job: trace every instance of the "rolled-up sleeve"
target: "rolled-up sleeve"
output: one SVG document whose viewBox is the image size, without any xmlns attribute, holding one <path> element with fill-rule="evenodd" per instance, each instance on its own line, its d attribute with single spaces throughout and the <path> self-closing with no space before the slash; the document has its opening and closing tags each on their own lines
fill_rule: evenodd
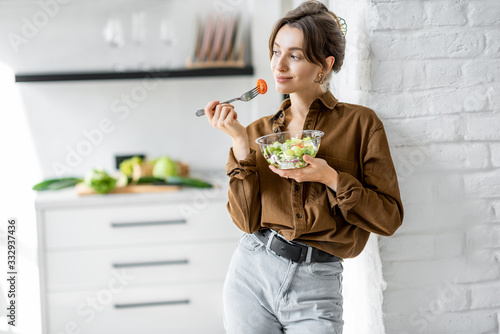
<svg viewBox="0 0 500 334">
<path fill-rule="evenodd" d="M 227 209 L 237 227 L 247 233 L 252 233 L 260 229 L 261 213 L 261 201 L 259 181 L 256 164 L 256 151 L 251 149 L 249 155 L 243 160 L 237 160 L 234 155 L 232 147 L 230 150 L 228 162 L 226 165 L 226 173 L 230 178 L 229 185 Z"/>
</svg>

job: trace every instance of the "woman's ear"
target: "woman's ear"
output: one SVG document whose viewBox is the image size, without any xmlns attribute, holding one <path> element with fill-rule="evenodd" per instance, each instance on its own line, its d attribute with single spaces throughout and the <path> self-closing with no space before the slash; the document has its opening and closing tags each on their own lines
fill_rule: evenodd
<svg viewBox="0 0 500 334">
<path fill-rule="evenodd" d="M 328 67 L 326 71 L 326 74 L 328 74 L 331 70 L 335 61 L 335 58 L 333 56 L 329 56 L 326 58 L 326 62 Z"/>
</svg>

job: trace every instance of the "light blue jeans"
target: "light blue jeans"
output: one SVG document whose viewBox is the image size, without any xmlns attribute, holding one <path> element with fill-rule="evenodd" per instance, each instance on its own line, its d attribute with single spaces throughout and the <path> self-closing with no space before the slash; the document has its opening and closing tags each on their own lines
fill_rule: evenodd
<svg viewBox="0 0 500 334">
<path fill-rule="evenodd" d="M 343 324 L 342 315 L 342 275 L 343 267 L 340 261 L 325 263 L 296 263 L 282 257 L 277 256 L 255 237 L 251 234 L 244 234 L 240 241 L 231 261 L 223 290 L 224 320 L 225 329 L 228 334 L 273 334 L 277 333 L 302 334 L 337 334 L 342 333 Z"/>
</svg>

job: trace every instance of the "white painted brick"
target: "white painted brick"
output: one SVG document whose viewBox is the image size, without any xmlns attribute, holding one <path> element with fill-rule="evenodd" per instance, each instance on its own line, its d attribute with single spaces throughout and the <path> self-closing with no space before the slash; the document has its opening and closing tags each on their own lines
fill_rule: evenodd
<svg viewBox="0 0 500 334">
<path fill-rule="evenodd" d="M 492 171 L 473 173 L 475 174 L 468 174 L 464 175 L 464 184 L 467 197 L 476 198 L 486 198 L 499 197 L 500 193 L 500 169 L 496 169 Z"/>
<path fill-rule="evenodd" d="M 396 89 L 405 90 L 403 89 L 419 88 L 425 80 L 424 68 L 420 62 L 412 61 L 400 62 L 402 61 L 390 61 L 386 62 L 372 62 L 372 78 L 377 78 L 372 80 L 371 87 L 374 92 L 388 90 L 394 91 Z"/>
<path fill-rule="evenodd" d="M 500 200 L 496 200 L 493 204 L 494 213 L 497 220 L 500 220 Z"/>
<path fill-rule="evenodd" d="M 438 312 L 437 314 L 432 312 L 423 313 L 423 310 L 417 310 L 410 315 L 404 314 L 389 314 L 385 313 L 385 325 L 386 333 L 395 334 L 417 334 L 421 333 L 428 334 L 498 334 L 495 323 L 495 314 L 494 310 L 479 310 L 457 313 L 452 313 L 448 312 L 444 313 Z M 483 322 L 475 325 L 476 319 Z"/>
<path fill-rule="evenodd" d="M 401 15 L 395 15 L 400 8 L 416 6 L 414 1 L 390 1 L 372 0 L 378 16 L 373 22 L 376 30 L 370 39 L 372 53 L 370 105 L 384 121 L 400 183 L 401 193 L 405 209 L 405 220 L 395 236 L 378 239 L 386 283 L 384 307 L 386 332 L 398 334 L 417 333 L 498 333 L 498 304 L 480 296 L 489 292 L 480 289 L 484 281 L 500 279 L 500 230 L 495 224 L 500 216 L 500 183 L 500 118 L 497 114 L 500 104 L 500 62 L 495 60 L 500 57 L 499 1 L 455 1 L 450 0 L 420 1 L 416 8 Z M 428 306 L 436 296 L 436 288 L 446 280 L 455 281 L 464 284 L 458 298 L 433 311 Z M 490 295 L 491 299 L 500 300 L 500 293 Z M 472 304 L 480 310 L 467 311 Z M 475 288 L 474 293 L 468 292 L 470 287 Z M 492 307 L 497 310 L 481 310 Z"/>
<path fill-rule="evenodd" d="M 399 89 L 402 83 L 403 73 L 401 66 L 398 62 L 373 62 L 372 67 L 372 76 L 376 75 L 376 80 L 373 80 L 372 85 L 372 89 L 376 91 L 390 90 Z"/>
<path fill-rule="evenodd" d="M 388 238 L 384 237 L 379 237 L 379 247 L 384 256 L 384 261 L 418 260 L 427 259 L 432 259 L 435 253 L 435 239 L 433 235 L 417 235 L 397 236 L 395 235 Z"/>
<path fill-rule="evenodd" d="M 438 42 L 448 42 L 448 44 L 436 45 L 436 47 L 443 47 L 447 49 L 448 55 L 449 57 L 466 58 L 464 57 L 471 58 L 476 57 L 482 53 L 485 47 L 485 38 L 482 32 L 463 32 L 455 35 L 453 41 L 447 41 L 446 39 Z"/>
<path fill-rule="evenodd" d="M 433 32 L 413 32 L 401 33 L 397 31 L 377 32 L 373 33 L 371 46 L 374 59 L 381 60 L 414 59 L 437 58 L 472 58 L 478 56 L 484 51 L 485 45 L 485 37 L 483 33 L 470 31 L 463 32 L 451 33 L 447 30 Z"/>
<path fill-rule="evenodd" d="M 436 170 L 461 169 L 460 170 L 469 169 L 487 168 L 489 164 L 489 155 L 488 146 L 485 144 L 468 144 L 470 143 L 460 144 L 451 143 L 449 144 L 438 144 L 430 145 L 429 150 L 429 158 L 423 166 L 425 169 Z"/>
<path fill-rule="evenodd" d="M 500 111 L 500 85 L 494 85 L 491 87 L 489 87 L 488 92 L 488 101 L 489 105 L 488 110 L 499 111 Z"/>
<path fill-rule="evenodd" d="M 467 239 L 467 247 L 473 251 L 480 250 L 487 248 L 494 248 L 500 246 L 500 226 L 496 226 L 495 224 L 480 224 L 470 228 L 470 229 L 466 231 Z"/>
<path fill-rule="evenodd" d="M 371 96 L 370 105 L 371 107 L 377 114 L 382 119 L 398 117 L 413 117 L 425 115 L 429 115 L 428 108 L 423 106 L 426 102 L 424 98 L 422 98 L 421 94 L 415 93 L 408 93 L 404 92 L 388 97 L 386 92 L 382 93 L 378 92 L 373 92 Z"/>
<path fill-rule="evenodd" d="M 467 300 L 466 296 L 467 288 L 448 282 L 440 282 L 433 286 L 423 287 L 417 290 L 413 289 L 397 290 L 386 293 L 384 297 L 384 307 L 388 312 L 391 308 L 396 310 L 400 314 L 412 315 L 411 319 L 418 319 L 420 314 L 425 314 L 442 313 L 448 311 L 461 311 L 465 309 L 467 305 Z"/>
<path fill-rule="evenodd" d="M 471 112 L 482 111 L 489 108 L 488 101 L 488 96 L 489 86 L 482 84 L 465 88 L 458 88 L 446 95 L 437 94 L 430 99 L 436 104 L 429 106 L 433 113 L 444 113 L 442 112 L 438 112 L 438 109 L 448 110 L 450 113 L 455 112 Z"/>
<path fill-rule="evenodd" d="M 429 325 L 427 333 L 452 334 L 461 334 L 484 333 L 497 330 L 496 314 L 496 310 L 477 310 L 473 311 L 456 313 L 443 313 L 436 316 L 436 320 L 428 323 Z"/>
<path fill-rule="evenodd" d="M 464 78 L 468 84 L 486 84 L 486 81 L 490 82 L 493 81 L 500 81 L 500 60 L 496 59 L 490 59 L 492 60 L 487 60 L 470 62 L 466 63 L 463 68 L 464 74 Z"/>
<path fill-rule="evenodd" d="M 483 113 L 468 114 L 463 117 L 466 128 L 464 136 L 465 140 L 500 140 L 500 113 L 487 112 Z"/>
<path fill-rule="evenodd" d="M 491 161 L 492 165 L 495 167 L 500 167 L 500 143 L 498 142 L 494 143 L 490 143 Z"/>
<path fill-rule="evenodd" d="M 432 220 L 433 210 L 429 210 L 425 204 L 413 201 L 407 201 L 403 200 L 404 210 L 404 218 L 403 223 L 396 233 L 402 233 L 406 234 L 415 233 L 425 233 L 429 231 L 435 225 Z M 425 210 L 422 208 L 426 208 Z"/>
<path fill-rule="evenodd" d="M 383 312 L 385 330 L 385 334 L 386 333 L 409 334 L 411 332 L 407 331 L 411 326 L 409 320 L 409 316 L 406 314 L 401 314 L 395 309 L 391 306 L 392 307 L 384 307 Z"/>
<path fill-rule="evenodd" d="M 425 19 L 422 1 L 406 1 L 402 3 L 381 3 L 374 7 L 374 10 L 370 11 L 371 17 L 369 21 L 372 25 L 370 28 L 375 30 L 394 29 L 410 29 L 421 28 Z"/>
<path fill-rule="evenodd" d="M 486 223 L 492 222 L 494 218 L 492 215 L 490 199 L 468 199 L 455 202 L 451 201 L 443 201 L 437 202 L 435 198 L 436 204 L 432 209 L 433 210 L 432 221 L 434 225 L 433 231 L 446 231 L 454 227 L 454 230 L 462 228 L 463 229 L 468 228 L 471 224 Z M 465 197 L 465 194 L 460 195 Z"/>
<path fill-rule="evenodd" d="M 491 209 L 491 202 L 487 200 L 454 200 L 438 201 L 435 196 L 425 197 L 427 192 L 435 193 L 435 188 L 427 185 L 419 185 L 422 180 L 418 177 L 414 177 L 411 182 L 405 182 L 401 188 L 405 215 L 403 223 L 396 233 L 406 234 L 415 233 L 425 234 L 430 232 L 435 233 L 443 233 L 451 230 L 458 231 L 461 229 L 465 229 L 472 224 L 489 223 L 497 219 Z M 458 197 L 464 197 L 463 192 Z"/>
<path fill-rule="evenodd" d="M 491 30 L 485 32 L 486 41 L 485 56 L 496 57 L 496 58 L 500 57 L 500 31 L 497 29 Z"/>
<path fill-rule="evenodd" d="M 400 145 L 423 145 L 436 142 L 444 142 L 456 140 L 460 138 L 460 128 L 459 124 L 460 118 L 457 116 L 448 115 L 446 116 L 440 116 L 422 117 L 410 119 L 388 119 L 384 123 L 391 145 L 399 146 Z"/>
<path fill-rule="evenodd" d="M 493 88 L 485 85 L 475 85 L 477 86 L 462 88 L 454 87 L 450 89 L 449 87 L 438 89 L 415 91 L 410 92 L 404 91 L 387 97 L 387 92 L 373 92 L 371 96 L 370 105 L 382 119 L 401 117 L 410 118 L 424 116 L 450 114 L 462 112 L 472 112 L 486 110 L 484 109 L 493 110 L 488 105 L 500 105 L 500 87 L 497 94 L 493 93 Z M 493 101 L 489 103 L 489 98 Z"/>
<path fill-rule="evenodd" d="M 461 65 L 462 61 L 438 60 L 432 61 L 427 61 L 424 66 L 425 72 L 425 88 L 447 87 L 452 86 L 456 86 L 462 80 L 461 71 Z M 420 84 L 422 87 L 422 82 Z"/>
<path fill-rule="evenodd" d="M 470 1 L 468 4 L 468 17 L 469 23 L 473 26 L 489 26 L 500 25 L 500 19 L 499 21 L 500 13 L 500 6 L 498 1 L 485 0 L 487 1 Z"/>
<path fill-rule="evenodd" d="M 500 307 L 500 282 L 490 282 L 477 286 L 471 287 L 471 309 L 483 308 Z"/>
<path fill-rule="evenodd" d="M 437 179 L 435 183 L 434 194 L 436 198 L 442 201 L 451 201 L 462 200 L 464 197 L 464 190 L 463 179 L 462 175 L 446 173 L 446 175 L 443 175 Z"/>
<path fill-rule="evenodd" d="M 463 2 L 442 1 L 428 1 L 424 3 L 424 7 L 425 13 L 427 18 L 425 22 L 424 21 L 425 26 L 460 26 L 464 25 L 467 21 L 466 12 L 466 8 Z"/>
<path fill-rule="evenodd" d="M 428 175 L 419 175 L 417 169 L 407 169 L 403 166 L 399 165 L 401 162 L 393 158 L 398 174 L 398 179 L 402 198 L 404 202 L 408 202 L 409 206 L 412 203 L 419 203 L 419 205 L 432 203 L 434 201 L 433 194 L 433 185 L 434 179 Z"/>
<path fill-rule="evenodd" d="M 457 232 L 451 232 L 439 234 L 435 236 L 435 254 L 436 258 L 447 258 L 454 257 L 456 258 L 464 256 L 465 238 L 465 234 L 459 231 Z"/>
<path fill-rule="evenodd" d="M 403 65 L 402 69 L 403 77 L 402 84 L 401 88 L 405 90 L 416 88 L 421 89 L 422 87 L 422 82 L 426 82 L 426 74 L 421 62 L 420 61 L 416 62 L 412 60 L 411 62 L 407 62 L 400 64 Z"/>
<path fill-rule="evenodd" d="M 446 258 L 422 261 L 385 261 L 382 252 L 381 257 L 383 266 L 384 278 L 388 285 L 396 289 L 406 288 L 410 287 L 415 288 L 437 284 L 447 281 L 459 283 L 470 283 L 481 282 L 487 280 L 497 280 L 500 276 L 500 270 L 498 262 L 493 259 L 492 252 L 490 251 L 474 255 L 474 261 L 468 261 L 463 258 L 450 257 Z M 473 257 L 468 254 L 467 257 Z"/>
<path fill-rule="evenodd" d="M 456 170 L 484 168 L 489 165 L 489 153 L 487 144 L 460 144 L 450 143 L 448 144 L 433 144 L 425 146 L 413 146 L 395 147 L 392 151 L 395 157 L 400 161 L 407 161 L 412 165 L 423 171 Z"/>
<path fill-rule="evenodd" d="M 384 253 L 381 253 L 381 257 L 384 271 L 384 279 L 399 288 L 407 286 L 416 287 L 429 286 L 446 281 L 450 281 L 454 282 L 459 279 L 466 280 L 463 278 L 465 269 L 467 266 L 467 261 L 462 258 L 448 258 L 436 260 L 436 259 L 421 261 L 385 261 Z"/>
</svg>

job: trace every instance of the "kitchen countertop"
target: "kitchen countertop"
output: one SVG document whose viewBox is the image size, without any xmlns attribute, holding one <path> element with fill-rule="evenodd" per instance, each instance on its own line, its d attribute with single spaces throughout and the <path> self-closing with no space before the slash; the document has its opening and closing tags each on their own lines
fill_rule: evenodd
<svg viewBox="0 0 500 334">
<path fill-rule="evenodd" d="M 195 203 L 201 203 L 215 199 L 218 200 L 227 200 L 228 183 L 229 179 L 224 172 L 216 171 L 204 171 L 197 173 L 192 173 L 191 177 L 198 177 L 215 185 L 215 187 L 206 189 L 183 187 L 179 190 L 173 191 L 146 193 L 122 194 L 89 195 L 79 196 L 74 188 L 70 188 L 54 191 L 39 192 L 36 198 L 35 205 L 37 209 L 41 209 L 64 205 L 65 206 L 86 206 L 135 204 L 168 203 L 185 202 L 191 200 Z"/>
</svg>

